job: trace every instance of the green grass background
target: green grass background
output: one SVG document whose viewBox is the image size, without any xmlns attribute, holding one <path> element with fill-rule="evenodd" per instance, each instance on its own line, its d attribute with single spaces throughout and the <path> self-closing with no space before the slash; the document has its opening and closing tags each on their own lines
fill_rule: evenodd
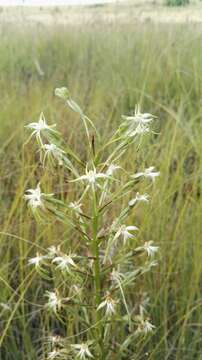
<svg viewBox="0 0 202 360">
<path fill-rule="evenodd" d="M 60 242 L 67 236 L 67 244 L 73 240 L 58 224 L 41 225 L 37 226 L 27 210 L 23 198 L 24 189 L 35 186 L 43 171 L 37 167 L 35 148 L 31 143 L 24 148 L 23 144 L 28 135 L 24 130 L 25 124 L 38 118 L 40 111 L 44 111 L 48 121 L 57 123 L 67 142 L 80 154 L 84 153 L 83 133 L 78 119 L 53 96 L 54 87 L 68 86 L 74 98 L 97 125 L 104 140 L 121 121 L 121 113 L 129 114 L 137 103 L 141 104 L 143 110 L 159 116 L 154 127 L 157 134 L 143 144 L 138 153 L 133 149 L 122 165 L 133 171 L 137 158 L 140 167 L 155 165 L 161 172 L 160 178 L 151 190 L 152 200 L 149 206 L 142 206 L 131 220 L 140 224 L 142 239 L 155 241 L 160 247 L 159 266 L 142 281 L 141 289 L 148 292 L 151 300 L 151 318 L 157 329 L 151 338 L 145 340 L 134 355 L 134 360 L 187 360 L 202 359 L 201 331 L 202 319 L 200 285 L 202 269 L 202 223 L 201 178 L 202 162 L 201 158 L 202 148 L 202 49 L 200 45 L 202 40 L 202 28 L 195 25 L 158 25 L 149 24 L 106 26 L 102 24 L 79 26 L 30 27 L 26 25 L 1 26 L 0 57 L 0 170 L 0 302 L 9 304 L 12 311 L 0 311 L 0 335 L 4 337 L 0 352 L 0 360 L 39 360 L 44 336 L 43 329 L 44 319 L 39 306 L 44 302 L 42 295 L 45 284 L 27 267 L 27 259 L 35 254 L 37 246 L 47 247 Z M 46 185 L 46 190 L 51 190 L 53 184 L 58 190 L 58 197 L 65 194 L 65 175 L 62 171 L 50 180 L 50 174 L 45 172 L 41 181 Z M 140 185 L 139 193 L 144 191 L 144 186 Z M 38 71 L 38 63 L 44 75 Z M 140 291 L 134 287 L 134 292 Z"/>
</svg>

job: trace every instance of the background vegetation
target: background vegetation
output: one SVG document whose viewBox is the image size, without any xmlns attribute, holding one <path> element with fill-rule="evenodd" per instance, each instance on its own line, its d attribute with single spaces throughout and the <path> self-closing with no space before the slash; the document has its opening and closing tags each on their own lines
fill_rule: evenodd
<svg viewBox="0 0 202 360">
<path fill-rule="evenodd" d="M 50 123 L 55 121 L 69 144 L 82 154 L 84 147 L 79 119 L 53 97 L 53 88 L 66 85 L 71 89 L 72 96 L 95 122 L 104 137 L 108 136 L 115 124 L 119 123 L 121 114 L 129 114 L 139 101 L 144 111 L 153 113 L 159 117 L 155 124 L 156 136 L 143 143 L 138 155 L 141 167 L 154 164 L 161 172 L 160 178 L 154 186 L 151 204 L 139 208 L 131 222 L 139 223 L 141 228 L 141 239 L 154 240 L 161 248 L 159 265 L 141 286 L 146 289 L 151 300 L 152 322 L 157 325 L 153 336 L 145 340 L 134 355 L 134 359 L 167 360 L 201 360 L 201 329 L 202 319 L 200 289 L 200 280 L 202 269 L 201 257 L 202 253 L 201 243 L 202 223 L 201 179 L 202 127 L 201 117 L 202 107 L 202 50 L 199 44 L 202 39 L 201 28 L 193 25 L 163 26 L 144 25 L 132 26 L 106 26 L 99 24 L 89 27 L 44 27 L 30 28 L 21 26 L 1 28 L 0 57 L 0 164 L 0 215 L 1 223 L 0 246 L 0 332 L 2 343 L 0 350 L 0 360 L 39 360 L 45 337 L 44 323 L 48 327 L 46 318 L 42 316 L 40 305 L 44 303 L 42 295 L 45 284 L 27 265 L 28 258 L 34 255 L 39 246 L 44 248 L 65 241 L 67 247 L 73 240 L 67 229 L 63 230 L 58 223 L 36 226 L 35 222 L 26 209 L 23 198 L 25 188 L 35 186 L 42 173 L 41 168 L 33 165 L 37 157 L 32 144 L 22 146 L 25 140 L 24 125 L 32 120 L 36 121 L 42 109 Z M 61 172 L 51 185 L 47 171 L 43 176 L 42 182 L 60 196 L 71 200 L 72 194 L 68 193 L 67 177 Z M 122 165 L 133 171 L 137 154 L 132 151 L 127 163 Z M 60 331 L 55 324 L 55 333 Z"/>
</svg>

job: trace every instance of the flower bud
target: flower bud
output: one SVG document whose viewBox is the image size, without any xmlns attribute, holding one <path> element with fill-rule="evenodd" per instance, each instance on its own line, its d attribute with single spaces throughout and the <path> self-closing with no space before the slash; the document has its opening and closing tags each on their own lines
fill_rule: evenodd
<svg viewBox="0 0 202 360">
<path fill-rule="evenodd" d="M 69 91 L 66 87 L 62 87 L 60 88 L 56 88 L 55 91 L 55 95 L 61 98 L 66 101 L 67 100 L 69 99 L 70 95 Z"/>
</svg>

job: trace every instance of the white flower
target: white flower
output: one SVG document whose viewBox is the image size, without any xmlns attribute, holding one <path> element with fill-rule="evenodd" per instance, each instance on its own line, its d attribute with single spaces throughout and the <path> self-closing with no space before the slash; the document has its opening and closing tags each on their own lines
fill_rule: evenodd
<svg viewBox="0 0 202 360">
<path fill-rule="evenodd" d="M 116 308 L 117 301 L 114 300 L 111 296 L 112 295 L 107 294 L 104 301 L 101 302 L 98 307 L 97 310 L 99 310 L 105 307 L 106 309 L 106 316 L 110 316 L 114 314 L 115 314 L 116 310 L 115 308 Z"/>
<path fill-rule="evenodd" d="M 139 333 L 149 334 L 148 333 L 152 332 L 155 327 L 155 326 L 146 319 L 144 320 L 143 318 L 138 326 L 137 331 Z"/>
<path fill-rule="evenodd" d="M 160 175 L 160 172 L 157 172 L 153 170 L 156 169 L 152 166 L 146 169 L 142 172 L 137 173 L 133 175 L 132 174 L 132 178 L 136 179 L 137 178 L 142 177 L 142 176 L 146 178 L 151 178 L 152 181 L 155 181 L 155 178 Z"/>
<path fill-rule="evenodd" d="M 82 343 L 80 344 L 76 344 L 70 345 L 76 350 L 77 354 L 77 357 L 82 360 L 85 360 L 87 358 L 93 358 L 93 356 L 89 349 L 89 345 L 86 343 Z"/>
<path fill-rule="evenodd" d="M 116 239 L 120 236 L 124 237 L 123 238 L 124 245 L 128 239 L 133 238 L 134 238 L 134 235 L 129 232 L 130 231 L 135 231 L 139 230 L 138 227 L 134 226 L 130 226 L 122 225 L 119 229 L 115 235 L 115 239 Z"/>
<path fill-rule="evenodd" d="M 137 135 L 142 135 L 149 132 L 150 130 L 148 126 L 140 124 L 138 124 L 138 126 L 134 129 L 129 128 L 127 132 L 126 131 L 126 136 L 133 137 Z"/>
<path fill-rule="evenodd" d="M 39 207 L 43 208 L 44 206 L 42 199 L 42 195 L 40 187 L 40 182 L 35 189 L 28 189 L 26 192 L 29 194 L 25 194 L 24 197 L 28 202 L 28 205 L 33 209 L 37 209 L 35 208 Z"/>
<path fill-rule="evenodd" d="M 120 169 L 120 166 L 114 164 L 110 164 L 108 167 L 107 171 L 106 172 L 107 177 L 108 176 L 112 176 L 115 170 L 116 171 L 118 169 Z"/>
<path fill-rule="evenodd" d="M 47 249 L 48 251 L 48 255 L 46 255 L 50 258 L 52 258 L 58 255 L 59 252 L 60 254 L 60 247 L 59 245 L 57 246 L 53 245 L 51 246 Z"/>
<path fill-rule="evenodd" d="M 46 305 L 48 309 L 54 312 L 55 313 L 57 313 L 58 309 L 59 311 L 61 307 L 61 301 L 60 297 L 59 297 L 57 292 L 52 292 L 46 291 L 46 296 L 48 297 L 48 301 Z"/>
<path fill-rule="evenodd" d="M 34 136 L 36 136 L 37 140 L 39 140 L 40 144 L 43 146 L 42 140 L 41 137 L 41 133 L 45 131 L 49 131 L 56 132 L 52 129 L 57 125 L 55 124 L 49 126 L 46 122 L 45 117 L 43 113 L 43 111 L 40 115 L 39 120 L 38 122 L 34 122 L 29 124 L 24 127 L 26 127 L 33 130 L 31 137 Z"/>
<path fill-rule="evenodd" d="M 134 206 L 136 202 L 149 202 L 149 195 L 147 194 L 146 193 L 141 195 L 142 194 L 137 193 L 135 197 L 136 198 L 131 199 L 128 203 L 129 206 Z"/>
<path fill-rule="evenodd" d="M 65 255 L 64 253 L 64 255 L 56 257 L 52 260 L 52 262 L 58 264 L 57 267 L 59 269 L 62 271 L 65 271 L 70 272 L 71 268 L 70 270 L 71 267 L 76 267 L 76 265 L 74 261 L 73 262 L 73 257 L 75 257 L 76 256 L 72 254 L 70 255 Z"/>
<path fill-rule="evenodd" d="M 11 307 L 6 303 L 1 302 L 0 304 L 0 308 L 1 307 L 3 312 L 6 311 L 11 311 Z"/>
<path fill-rule="evenodd" d="M 52 350 L 52 351 L 48 353 L 48 357 L 47 358 L 48 360 L 52 360 L 56 359 L 61 358 L 61 349 L 56 349 Z"/>
<path fill-rule="evenodd" d="M 140 107 L 138 104 L 135 108 L 135 110 L 134 115 L 131 116 L 127 116 L 123 115 L 122 117 L 130 123 L 130 125 L 135 124 L 147 124 L 152 122 L 155 117 L 155 116 L 149 113 L 141 113 L 140 111 Z"/>
<path fill-rule="evenodd" d="M 70 202 L 69 204 L 69 208 L 73 210 L 77 213 L 82 213 L 82 209 L 81 208 L 82 204 L 77 202 Z"/>
<path fill-rule="evenodd" d="M 110 278 L 112 282 L 119 283 L 123 280 L 124 280 L 125 277 L 124 274 L 121 273 L 117 270 L 113 269 L 113 270 L 110 274 Z"/>
<path fill-rule="evenodd" d="M 148 257 L 152 257 L 157 251 L 158 253 L 159 247 L 157 246 L 150 245 L 154 242 L 152 241 L 148 241 L 147 243 L 146 241 L 142 248 L 147 252 Z"/>
<path fill-rule="evenodd" d="M 39 268 L 41 263 L 45 258 L 47 257 L 40 254 L 37 252 L 36 257 L 31 258 L 28 260 L 28 264 L 31 265 L 35 265 L 36 268 Z"/>
<path fill-rule="evenodd" d="M 44 195 L 47 196 L 53 196 L 53 194 L 47 194 L 41 193 L 40 184 L 39 182 L 36 188 L 37 189 L 28 189 L 26 192 L 28 193 L 24 195 L 25 200 L 29 201 L 28 202 L 28 205 L 34 210 L 39 207 L 44 208 L 44 204 L 42 198 Z"/>
<path fill-rule="evenodd" d="M 100 187 L 98 183 L 97 185 L 97 180 L 100 179 L 106 178 L 110 178 L 111 177 L 106 174 L 102 173 L 98 173 L 97 174 L 96 169 L 90 170 L 88 171 L 86 168 L 86 175 L 83 175 L 78 178 L 74 180 L 72 180 L 72 182 L 81 181 L 87 181 L 91 187 L 92 185 L 93 189 L 96 184 L 99 188 Z"/>
<path fill-rule="evenodd" d="M 50 143 L 52 144 L 45 144 L 44 143 L 43 148 L 45 151 L 43 162 L 44 164 L 47 157 L 51 155 L 58 161 L 59 165 L 62 165 L 63 163 L 63 158 L 65 151 L 64 151 L 55 145 L 56 144 Z"/>
</svg>

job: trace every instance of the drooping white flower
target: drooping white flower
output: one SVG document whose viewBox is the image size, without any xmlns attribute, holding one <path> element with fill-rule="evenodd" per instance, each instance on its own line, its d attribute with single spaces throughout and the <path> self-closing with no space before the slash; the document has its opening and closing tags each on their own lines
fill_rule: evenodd
<svg viewBox="0 0 202 360">
<path fill-rule="evenodd" d="M 105 314 L 107 315 L 105 316 L 110 316 L 114 314 L 115 314 L 116 310 L 117 301 L 116 301 L 112 298 L 110 294 L 107 294 L 104 301 L 101 302 L 98 307 L 97 310 L 99 310 L 103 308 L 106 308 Z"/>
<path fill-rule="evenodd" d="M 142 172 L 137 173 L 133 175 L 132 174 L 132 178 L 136 179 L 140 177 L 150 178 L 153 182 L 156 180 L 154 179 L 160 175 L 160 172 L 154 171 L 155 168 L 152 166 L 146 169 Z"/>
<path fill-rule="evenodd" d="M 45 161 L 48 156 L 52 156 L 54 158 L 58 161 L 59 165 L 62 165 L 63 163 L 63 157 L 65 153 L 65 151 L 64 151 L 54 144 L 52 143 L 50 144 L 45 144 L 44 143 L 43 148 L 45 152 L 44 156 L 43 163 L 45 163 Z"/>
<path fill-rule="evenodd" d="M 53 196 L 53 194 L 46 194 L 42 193 L 40 188 L 40 184 L 39 182 L 36 188 L 37 189 L 29 189 L 25 192 L 28 193 L 24 195 L 25 200 L 29 201 L 28 202 L 28 205 L 33 209 L 31 210 L 35 210 L 39 207 L 44 208 L 43 197 L 44 196 Z"/>
<path fill-rule="evenodd" d="M 57 313 L 58 309 L 59 311 L 61 307 L 61 299 L 58 294 L 59 293 L 55 292 L 46 291 L 46 297 L 48 297 L 48 301 L 46 305 L 48 309 L 54 312 L 55 313 Z"/>
<path fill-rule="evenodd" d="M 128 203 L 129 206 L 133 206 L 136 204 L 134 203 L 141 202 L 149 202 L 149 197 L 150 197 L 149 195 L 145 193 L 146 194 L 139 194 L 138 191 L 135 197 L 136 198 L 131 199 Z"/>
<path fill-rule="evenodd" d="M 74 350 L 76 350 L 77 354 L 77 357 L 81 360 L 85 360 L 87 358 L 93 358 L 93 356 L 89 349 L 89 345 L 86 343 L 82 343 L 80 344 L 75 344 L 71 345 Z"/>
<path fill-rule="evenodd" d="M 40 115 L 39 120 L 38 122 L 33 122 L 25 126 L 26 127 L 32 130 L 33 130 L 31 137 L 34 136 L 36 136 L 37 139 L 42 146 L 43 146 L 43 143 L 41 138 L 41 134 L 46 131 L 47 132 L 56 132 L 52 129 L 56 126 L 56 124 L 50 125 L 47 124 L 46 121 L 45 117 L 43 113 L 43 111 Z"/>
<path fill-rule="evenodd" d="M 148 124 L 152 122 L 154 120 L 155 116 L 149 113 L 141 113 L 140 109 L 140 105 L 136 105 L 134 115 L 128 116 L 123 115 L 122 117 L 127 121 L 128 121 L 130 125 L 135 124 Z"/>
<path fill-rule="evenodd" d="M 130 226 L 122 225 L 119 229 L 115 235 L 115 239 L 116 239 L 120 236 L 124 237 L 123 238 L 123 242 L 124 244 L 126 243 L 128 239 L 133 238 L 134 238 L 134 234 L 131 234 L 130 231 L 137 231 L 139 230 L 138 227 L 134 226 Z"/>
<path fill-rule="evenodd" d="M 54 263 L 58 264 L 57 267 L 59 269 L 62 271 L 66 271 L 69 272 L 71 271 L 71 267 L 74 267 L 75 269 L 76 265 L 72 258 L 76 256 L 72 254 L 68 255 L 64 254 L 65 255 L 55 257 L 52 261 L 52 263 Z"/>
</svg>

